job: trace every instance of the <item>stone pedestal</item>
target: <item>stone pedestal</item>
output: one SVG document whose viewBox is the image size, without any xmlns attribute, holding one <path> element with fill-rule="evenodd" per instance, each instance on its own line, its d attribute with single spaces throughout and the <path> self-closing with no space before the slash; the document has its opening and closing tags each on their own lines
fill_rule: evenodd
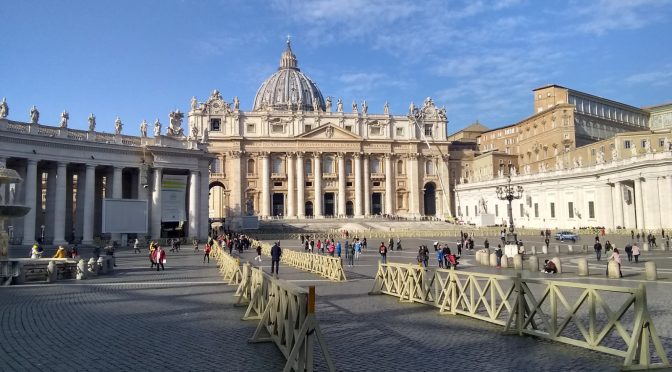
<svg viewBox="0 0 672 372">
<path fill-rule="evenodd" d="M 558 273 L 559 274 L 563 272 L 562 269 L 562 263 L 560 258 L 558 257 L 553 257 L 551 260 L 556 266 Z"/>
<path fill-rule="evenodd" d="M 589 276 L 589 273 L 588 262 L 586 258 L 579 258 L 578 261 L 578 275 L 581 276 Z"/>
<path fill-rule="evenodd" d="M 645 263 L 645 268 L 646 280 L 653 281 L 657 280 L 657 268 L 655 262 L 651 261 L 649 261 Z"/>
<path fill-rule="evenodd" d="M 518 254 L 513 257 L 513 263 L 514 269 L 518 270 L 522 270 L 523 268 L 523 264 L 522 255 Z"/>
<path fill-rule="evenodd" d="M 490 253 L 489 258 L 489 263 L 491 267 L 496 267 L 497 265 L 497 257 L 495 253 Z"/>
<path fill-rule="evenodd" d="M 539 261 L 538 256 L 534 255 L 532 255 L 529 257 L 528 264 L 528 270 L 532 272 L 539 272 Z"/>
<path fill-rule="evenodd" d="M 620 272 L 618 263 L 614 261 L 609 261 L 607 267 L 607 274 L 608 278 L 613 278 L 617 279 L 620 278 Z"/>
<path fill-rule="evenodd" d="M 571 245 L 566 246 L 568 247 L 568 254 L 571 254 L 569 255 L 573 254 L 574 250 L 573 246 Z"/>
<path fill-rule="evenodd" d="M 542 253 L 544 254 L 548 254 L 548 246 L 544 245 L 543 247 L 542 245 Z"/>
</svg>

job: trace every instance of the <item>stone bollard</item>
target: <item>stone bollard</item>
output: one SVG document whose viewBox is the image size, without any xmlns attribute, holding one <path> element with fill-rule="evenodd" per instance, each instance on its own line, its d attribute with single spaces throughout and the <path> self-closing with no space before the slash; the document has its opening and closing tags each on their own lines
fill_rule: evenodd
<svg viewBox="0 0 672 372">
<path fill-rule="evenodd" d="M 558 273 L 559 274 L 563 272 L 562 269 L 562 263 L 560 258 L 558 257 L 554 257 L 550 260 L 555 263 Z"/>
<path fill-rule="evenodd" d="M 57 269 L 56 262 L 54 261 L 50 261 L 47 267 L 47 274 L 48 274 L 47 278 L 47 282 L 52 283 L 50 282 L 55 282 L 57 279 Z"/>
<path fill-rule="evenodd" d="M 529 257 L 528 264 L 528 270 L 532 272 L 539 272 L 539 261 L 538 256 L 534 255 L 532 255 Z"/>
<path fill-rule="evenodd" d="M 491 253 L 489 256 L 489 265 L 492 267 L 496 267 L 497 265 L 497 257 L 495 253 Z"/>
<path fill-rule="evenodd" d="M 86 279 L 87 270 L 87 266 L 86 263 L 83 259 L 80 259 L 77 264 L 77 271 L 76 278 L 77 280 L 81 280 Z"/>
<path fill-rule="evenodd" d="M 97 261 L 98 271 L 99 274 L 103 275 L 107 274 L 107 266 L 105 262 L 105 260 L 102 256 L 100 257 L 99 257 Z"/>
<path fill-rule="evenodd" d="M 655 262 L 651 261 L 647 261 L 645 264 L 645 268 L 646 280 L 653 281 L 657 280 L 657 270 Z"/>
<path fill-rule="evenodd" d="M 89 273 L 95 276 L 96 275 L 98 275 L 98 266 L 97 261 L 96 259 L 92 257 L 88 262 L 88 273 Z"/>
<path fill-rule="evenodd" d="M 549 246 L 545 245 L 543 246 L 542 247 L 542 253 L 544 254 L 548 254 L 548 247 Z"/>
<path fill-rule="evenodd" d="M 568 247 L 568 253 L 569 255 L 573 254 L 573 246 L 571 245 L 566 246 Z"/>
<path fill-rule="evenodd" d="M 650 245 L 647 243 L 643 243 L 643 245 L 642 250 L 647 252 L 650 251 Z"/>
<path fill-rule="evenodd" d="M 532 255 L 536 255 L 537 251 L 536 253 L 536 246 L 532 245 L 534 246 L 531 246 L 531 253 Z"/>
<path fill-rule="evenodd" d="M 609 260 L 607 267 L 607 274 L 608 278 L 613 278 L 617 279 L 620 278 L 619 267 L 617 262 Z"/>
<path fill-rule="evenodd" d="M 583 246 L 582 244 L 582 253 L 586 254 L 588 251 L 588 246 L 584 244 Z"/>
<path fill-rule="evenodd" d="M 584 257 L 578 259 L 578 275 L 581 276 L 589 276 L 589 270 L 588 263 L 587 259 Z"/>
<path fill-rule="evenodd" d="M 508 258 L 509 259 L 506 255 L 505 255 L 503 255 L 501 259 L 501 268 L 508 268 L 509 266 Z"/>
<path fill-rule="evenodd" d="M 482 259 L 482 251 L 480 250 L 475 253 L 475 259 L 478 264 L 481 265 L 483 264 Z"/>
<path fill-rule="evenodd" d="M 113 256 L 107 256 L 107 258 L 105 261 L 107 267 L 106 270 L 107 273 L 112 273 L 114 270 L 115 261 L 115 257 Z"/>
<path fill-rule="evenodd" d="M 518 254 L 516 254 L 513 258 L 513 263 L 514 269 L 518 270 L 522 270 L 523 268 L 523 264 L 522 255 Z"/>
<path fill-rule="evenodd" d="M 560 249 L 559 245 L 556 244 L 555 247 L 555 252 L 556 254 L 560 254 Z"/>
</svg>

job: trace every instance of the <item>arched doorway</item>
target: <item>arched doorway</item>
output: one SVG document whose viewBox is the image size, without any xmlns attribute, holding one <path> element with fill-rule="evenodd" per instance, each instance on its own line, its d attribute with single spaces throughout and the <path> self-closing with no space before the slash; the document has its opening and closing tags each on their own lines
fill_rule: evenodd
<svg viewBox="0 0 672 372">
<path fill-rule="evenodd" d="M 432 216 L 436 215 L 436 187 L 434 183 L 430 182 L 425 185 L 424 190 L 424 215 L 428 216 Z"/>
<path fill-rule="evenodd" d="M 313 209 L 313 204 L 310 200 L 305 203 L 305 207 L 304 214 L 306 217 L 313 217 L 314 214 Z"/>
<path fill-rule="evenodd" d="M 208 207 L 209 213 L 210 229 L 219 230 L 224 225 L 227 214 L 228 202 L 228 194 L 224 185 L 222 182 L 217 180 L 212 182 L 209 184 Z"/>
</svg>

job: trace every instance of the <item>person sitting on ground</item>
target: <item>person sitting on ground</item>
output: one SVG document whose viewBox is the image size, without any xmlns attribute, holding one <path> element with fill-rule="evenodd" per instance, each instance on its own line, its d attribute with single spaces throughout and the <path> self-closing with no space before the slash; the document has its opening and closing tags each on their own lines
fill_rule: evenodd
<svg viewBox="0 0 672 372">
<path fill-rule="evenodd" d="M 53 257 L 54 258 L 66 258 L 66 251 L 64 247 L 63 246 L 59 246 L 56 252 Z"/>
<path fill-rule="evenodd" d="M 557 273 L 557 268 L 554 262 L 550 260 L 546 259 L 544 262 L 544 268 L 542 271 L 542 272 L 555 274 Z"/>
</svg>

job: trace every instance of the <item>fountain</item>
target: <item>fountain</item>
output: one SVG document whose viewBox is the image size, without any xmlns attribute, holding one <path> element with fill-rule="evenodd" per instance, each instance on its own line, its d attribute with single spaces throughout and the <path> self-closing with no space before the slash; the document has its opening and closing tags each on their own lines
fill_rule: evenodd
<svg viewBox="0 0 672 372">
<path fill-rule="evenodd" d="M 10 218 L 21 217 L 29 212 L 30 208 L 22 205 L 13 205 L 7 204 L 0 193 L 0 260 L 8 260 L 8 247 L 9 239 L 8 235 L 5 231 L 4 224 L 4 220 Z M 0 164 L 0 186 L 9 184 L 22 182 L 21 178 L 16 171 L 7 168 Z"/>
</svg>

